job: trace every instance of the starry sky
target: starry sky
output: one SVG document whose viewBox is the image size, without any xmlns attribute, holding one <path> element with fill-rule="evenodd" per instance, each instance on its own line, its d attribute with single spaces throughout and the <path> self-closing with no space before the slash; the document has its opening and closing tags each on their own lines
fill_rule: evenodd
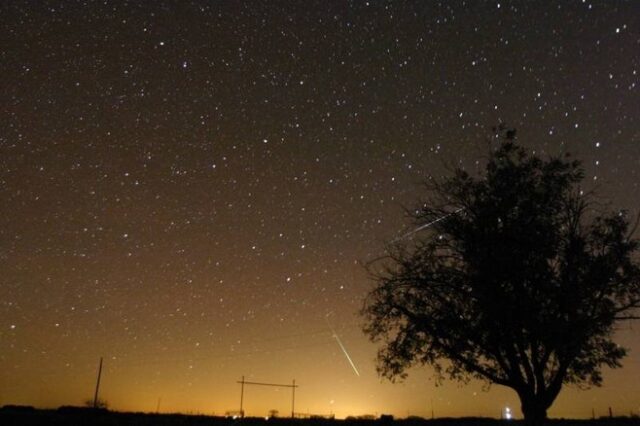
<svg viewBox="0 0 640 426">
<path fill-rule="evenodd" d="M 383 244 L 412 228 L 402 211 L 424 195 L 421 182 L 429 176 L 442 176 L 454 165 L 481 166 L 491 126 L 503 122 L 518 129 L 518 141 L 542 155 L 570 152 L 585 163 L 585 188 L 594 189 L 617 207 L 640 211 L 640 3 L 633 1 L 363 1 L 358 0 L 242 1 L 13 1 L 0 4 L 0 404 L 28 404 L 45 407 L 79 403 L 92 396 L 99 357 L 105 357 L 101 396 L 117 410 L 217 413 L 239 409 L 240 379 L 298 385 L 295 411 L 339 416 L 388 413 L 398 416 L 498 416 L 507 405 L 519 416 L 517 396 L 511 391 L 478 383 L 436 385 L 428 368 L 414 368 L 405 383 L 391 384 L 375 375 L 375 347 L 362 333 L 358 312 L 371 283 L 362 264 L 383 254 Z M 640 413 L 640 333 L 637 325 L 622 324 L 616 341 L 631 348 L 623 369 L 605 373 L 605 387 L 584 392 L 566 388 L 550 412 L 550 416 L 587 417 L 604 414 L 610 405 L 616 414 Z M 269 409 L 291 411 L 289 389 L 246 387 L 244 409 L 251 415 L 265 415 Z M 352 368 L 330 329 L 334 329 L 358 370 Z"/>
</svg>

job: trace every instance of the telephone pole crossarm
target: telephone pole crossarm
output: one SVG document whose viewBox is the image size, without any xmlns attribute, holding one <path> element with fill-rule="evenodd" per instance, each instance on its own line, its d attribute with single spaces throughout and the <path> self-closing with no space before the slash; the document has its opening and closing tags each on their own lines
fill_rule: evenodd
<svg viewBox="0 0 640 426">
<path fill-rule="evenodd" d="M 257 382 L 241 381 L 237 381 L 238 384 L 253 385 L 267 386 L 280 387 L 286 387 L 290 388 L 299 387 L 299 385 L 291 384 L 282 384 L 262 383 Z"/>
</svg>

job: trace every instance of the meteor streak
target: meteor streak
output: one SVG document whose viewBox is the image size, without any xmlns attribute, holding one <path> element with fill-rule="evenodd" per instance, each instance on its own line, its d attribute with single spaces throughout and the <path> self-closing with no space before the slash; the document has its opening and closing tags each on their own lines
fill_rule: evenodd
<svg viewBox="0 0 640 426">
<path fill-rule="evenodd" d="M 464 209 L 465 208 L 460 208 L 455 211 L 438 218 L 426 224 L 422 225 L 403 235 L 395 239 L 393 242 L 397 242 L 397 241 L 405 239 L 420 231 L 433 225 L 453 215 L 458 213 Z"/>
<path fill-rule="evenodd" d="M 336 341 L 347 359 L 351 366 L 355 374 L 359 377 L 360 377 L 360 373 L 359 372 L 347 351 L 345 347 L 341 341 L 339 337 L 335 331 L 331 326 L 327 318 L 325 316 L 325 319 L 330 330 L 332 334 L 332 336 Z"/>
</svg>

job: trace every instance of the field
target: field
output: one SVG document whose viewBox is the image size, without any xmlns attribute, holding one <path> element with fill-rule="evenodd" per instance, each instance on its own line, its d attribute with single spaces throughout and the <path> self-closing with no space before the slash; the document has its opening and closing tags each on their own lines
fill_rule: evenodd
<svg viewBox="0 0 640 426">
<path fill-rule="evenodd" d="M 399 426 L 494 426 L 523 425 L 519 420 L 502 420 L 486 418 L 443 418 L 431 420 L 416 418 L 394 420 L 390 417 L 374 420 L 349 418 L 344 420 L 323 419 L 253 418 L 237 419 L 199 415 L 134 413 L 118 412 L 71 407 L 64 407 L 49 410 L 24 407 L 5 406 L 0 409 L 0 426 L 51 426 L 74 425 L 109 426 L 218 426 L 357 426 L 387 426 L 392 424 Z M 556 419 L 548 421 L 551 426 L 640 426 L 640 417 L 616 417 L 591 420 L 578 420 Z"/>
</svg>

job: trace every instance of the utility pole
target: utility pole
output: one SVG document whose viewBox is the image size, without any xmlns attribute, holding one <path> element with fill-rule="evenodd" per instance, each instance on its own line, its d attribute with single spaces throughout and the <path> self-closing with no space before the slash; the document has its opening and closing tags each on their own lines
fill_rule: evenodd
<svg viewBox="0 0 640 426">
<path fill-rule="evenodd" d="M 292 388 L 292 407 L 291 418 L 294 418 L 295 414 L 294 408 L 295 406 L 295 387 L 296 389 L 295 379 L 293 379 Z"/>
<path fill-rule="evenodd" d="M 295 379 L 293 379 L 293 383 L 291 385 L 285 384 L 266 383 L 245 381 L 244 375 L 240 381 L 236 383 L 241 384 L 241 391 L 240 406 L 241 416 L 244 417 L 243 403 L 244 385 L 252 385 L 265 386 L 285 388 L 292 388 L 292 402 L 291 417 L 293 418 L 295 414 L 295 389 L 299 386 L 295 384 Z"/>
<path fill-rule="evenodd" d="M 245 380 L 243 375 L 240 384 L 241 382 L 241 387 L 240 406 L 240 414 L 241 418 L 244 418 L 243 401 L 244 388 Z"/>
<path fill-rule="evenodd" d="M 93 405 L 93 409 L 98 408 L 98 403 L 99 389 L 101 377 L 103 362 L 103 357 L 100 358 L 98 373 L 97 378 L 96 388 L 95 391 Z"/>
<path fill-rule="evenodd" d="M 433 421 L 434 417 L 434 411 L 433 398 L 431 398 L 431 418 Z"/>
</svg>

